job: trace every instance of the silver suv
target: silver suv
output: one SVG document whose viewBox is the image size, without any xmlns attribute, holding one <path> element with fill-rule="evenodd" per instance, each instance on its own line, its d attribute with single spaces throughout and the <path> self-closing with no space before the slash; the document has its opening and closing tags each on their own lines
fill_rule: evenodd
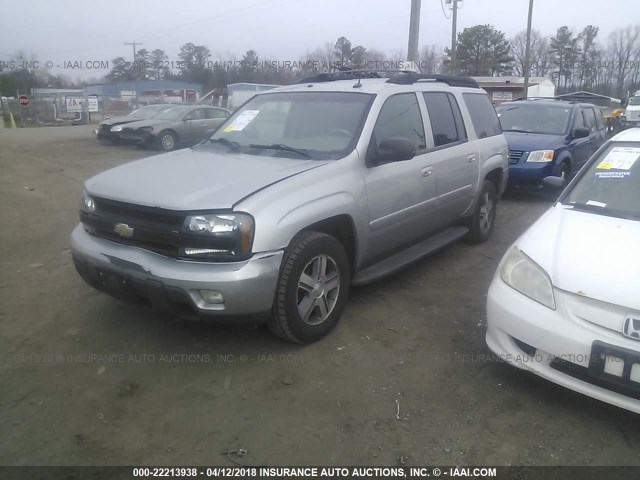
<svg viewBox="0 0 640 480">
<path fill-rule="evenodd" d="M 274 334 L 292 342 L 306 343 L 321 339 L 336 325 L 344 309 L 351 286 L 375 281 L 463 237 L 474 243 L 486 241 L 494 227 L 497 203 L 508 178 L 508 148 L 495 111 L 485 92 L 470 78 L 450 76 L 426 76 L 408 72 L 394 73 L 383 79 L 376 72 L 343 72 L 304 79 L 297 84 L 260 93 L 244 104 L 206 141 L 193 148 L 135 161 L 99 174 L 86 182 L 81 203 L 80 222 L 71 235 L 74 263 L 87 284 L 118 297 L 146 302 L 175 316 L 265 318 Z"/>
</svg>

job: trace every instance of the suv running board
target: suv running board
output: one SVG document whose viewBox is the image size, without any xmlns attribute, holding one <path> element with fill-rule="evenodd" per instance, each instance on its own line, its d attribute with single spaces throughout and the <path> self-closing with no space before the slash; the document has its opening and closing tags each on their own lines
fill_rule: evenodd
<svg viewBox="0 0 640 480">
<path fill-rule="evenodd" d="M 443 231 L 391 256 L 384 259 L 379 262 L 368 267 L 356 274 L 352 281 L 352 285 L 363 285 L 378 280 L 395 272 L 437 251 L 451 243 L 465 236 L 469 231 L 468 227 L 460 226 L 456 226 Z"/>
</svg>

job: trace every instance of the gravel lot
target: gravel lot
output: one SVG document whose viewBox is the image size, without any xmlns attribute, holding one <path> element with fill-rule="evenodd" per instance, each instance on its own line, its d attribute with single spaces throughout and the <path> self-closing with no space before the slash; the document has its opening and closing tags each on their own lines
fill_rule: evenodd
<svg viewBox="0 0 640 480">
<path fill-rule="evenodd" d="M 249 452 L 239 462 L 245 465 L 422 465 L 426 464 L 551 465 L 640 465 L 640 416 L 592 400 L 490 359 L 485 342 L 485 295 L 498 261 L 511 242 L 548 208 L 549 203 L 532 197 L 508 197 L 502 201 L 492 241 L 478 247 L 459 243 L 382 282 L 353 290 L 346 312 L 336 330 L 321 342 L 305 347 L 291 346 L 274 339 L 263 326 L 227 326 L 162 319 L 144 308 L 123 304 L 87 287 L 75 272 L 69 252 L 68 236 L 77 221 L 78 200 L 83 181 L 97 172 L 156 152 L 97 144 L 88 126 L 0 130 L 0 261 L 0 465 L 230 464 L 221 451 L 243 448 Z"/>
</svg>

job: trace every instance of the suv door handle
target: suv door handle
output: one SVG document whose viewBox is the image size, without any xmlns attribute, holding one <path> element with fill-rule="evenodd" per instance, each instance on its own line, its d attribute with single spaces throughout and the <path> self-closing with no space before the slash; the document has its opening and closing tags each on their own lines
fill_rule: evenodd
<svg viewBox="0 0 640 480">
<path fill-rule="evenodd" d="M 476 161 L 476 155 L 469 155 L 468 158 L 468 163 L 472 163 Z"/>
<path fill-rule="evenodd" d="M 432 167 L 424 167 L 421 171 L 422 176 L 425 177 L 432 175 Z"/>
</svg>

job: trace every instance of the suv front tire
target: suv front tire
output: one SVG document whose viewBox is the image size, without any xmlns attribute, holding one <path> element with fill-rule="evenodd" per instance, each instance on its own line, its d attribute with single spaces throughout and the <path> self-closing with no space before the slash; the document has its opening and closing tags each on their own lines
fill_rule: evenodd
<svg viewBox="0 0 640 480">
<path fill-rule="evenodd" d="M 284 256 L 271 315 L 269 321 L 269 328 L 277 336 L 288 341 L 302 344 L 315 342 L 328 334 L 337 323 L 343 311 L 347 301 L 351 279 L 349 259 L 341 243 L 332 236 L 319 232 L 306 231 L 299 234 L 293 239 Z"/>
</svg>

